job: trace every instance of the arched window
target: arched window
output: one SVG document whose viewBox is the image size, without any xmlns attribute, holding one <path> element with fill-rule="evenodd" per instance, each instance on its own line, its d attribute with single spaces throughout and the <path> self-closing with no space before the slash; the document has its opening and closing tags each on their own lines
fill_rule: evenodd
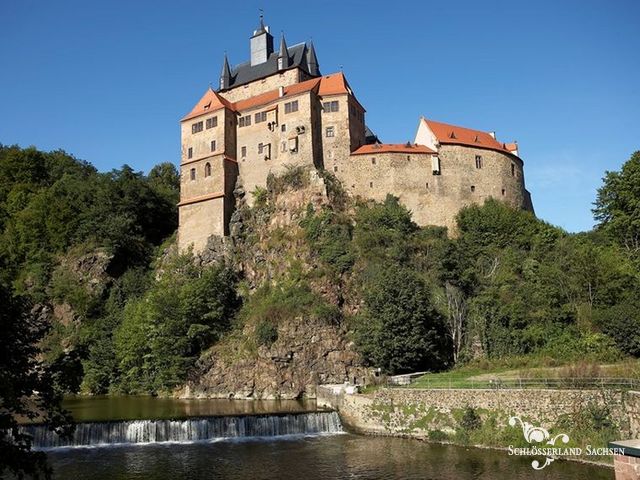
<svg viewBox="0 0 640 480">
<path fill-rule="evenodd" d="M 190 180 L 193 181 L 196 179 L 196 170 L 195 168 L 191 168 L 190 173 Z"/>
<path fill-rule="evenodd" d="M 205 165 L 205 177 L 207 177 L 211 176 L 211 167 L 210 163 L 207 162 Z"/>
</svg>

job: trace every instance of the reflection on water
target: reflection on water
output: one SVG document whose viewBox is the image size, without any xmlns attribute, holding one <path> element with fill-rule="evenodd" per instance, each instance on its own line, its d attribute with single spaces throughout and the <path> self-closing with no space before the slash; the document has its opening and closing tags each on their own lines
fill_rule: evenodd
<svg viewBox="0 0 640 480">
<path fill-rule="evenodd" d="M 357 436 L 348 434 L 308 438 L 230 441 L 184 445 L 163 445 L 64 450 L 50 452 L 49 457 L 53 465 L 56 479 L 128 480 L 221 479 L 237 480 L 244 479 L 341 479 L 346 478 L 369 479 L 507 480 L 614 480 L 613 470 L 558 460 L 542 471 L 534 471 L 530 465 L 531 459 L 509 457 L 506 452 L 430 444 L 408 439 Z"/>
<path fill-rule="evenodd" d="M 96 396 L 92 397 L 72 396 L 64 399 L 63 406 L 70 411 L 77 422 L 116 420 L 167 419 L 219 415 L 233 415 L 312 411 L 316 410 L 315 400 L 237 400 L 215 399 L 186 399 L 162 398 L 147 396 Z"/>
</svg>

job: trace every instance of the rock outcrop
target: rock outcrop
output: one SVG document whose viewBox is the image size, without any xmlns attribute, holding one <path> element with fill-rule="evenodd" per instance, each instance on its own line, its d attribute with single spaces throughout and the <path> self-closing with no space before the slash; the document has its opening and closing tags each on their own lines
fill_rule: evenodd
<svg viewBox="0 0 640 480">
<path fill-rule="evenodd" d="M 244 398 L 286 398 L 315 397 L 316 385 L 325 383 L 362 382 L 367 373 L 343 325 L 302 315 L 294 315 L 276 321 L 277 339 L 268 346 L 256 341 L 256 325 L 249 323 L 237 328 L 202 355 L 189 381 L 178 394 L 185 397 Z M 252 208 L 246 206 L 242 187 L 236 188 L 237 206 L 231 224 L 232 235 L 228 238 L 211 238 L 204 253 L 198 257 L 203 265 L 223 261 L 236 269 L 251 292 L 266 284 L 276 285 L 289 277 L 292 270 L 308 279 L 313 292 L 329 304 L 344 309 L 341 287 L 335 280 L 326 276 L 305 239 L 300 223 L 310 209 L 320 209 L 331 204 L 325 181 L 314 169 L 290 173 L 289 183 L 280 178 L 269 180 L 267 188 L 267 198 Z"/>
</svg>

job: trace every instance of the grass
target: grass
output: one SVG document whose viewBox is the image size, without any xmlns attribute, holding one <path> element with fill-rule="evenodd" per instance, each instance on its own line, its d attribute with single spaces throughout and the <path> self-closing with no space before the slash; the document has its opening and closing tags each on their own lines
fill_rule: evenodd
<svg viewBox="0 0 640 480">
<path fill-rule="evenodd" d="M 411 384 L 409 388 L 486 388 L 491 386 L 493 382 L 506 386 L 519 386 L 522 378 L 522 387 L 530 383 L 538 386 L 544 383 L 540 380 L 549 379 L 548 386 L 578 386 L 582 383 L 586 385 L 594 379 L 632 379 L 640 381 L 640 360 L 631 359 L 611 364 L 597 364 L 581 362 L 575 362 L 562 365 L 545 366 L 540 360 L 517 357 L 510 359 L 503 359 L 492 364 L 485 361 L 470 364 L 445 372 L 427 374 L 417 379 Z"/>
</svg>

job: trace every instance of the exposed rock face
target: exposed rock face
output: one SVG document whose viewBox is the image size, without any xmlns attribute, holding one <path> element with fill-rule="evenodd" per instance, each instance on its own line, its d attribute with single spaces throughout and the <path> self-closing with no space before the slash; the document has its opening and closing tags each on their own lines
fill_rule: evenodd
<svg viewBox="0 0 640 480">
<path fill-rule="evenodd" d="M 284 398 L 315 397 L 316 385 L 325 383 L 362 382 L 367 373 L 344 327 L 324 321 L 298 316 L 294 318 L 281 319 L 277 324 L 277 340 L 270 345 L 259 346 L 256 340 L 255 325 L 248 324 L 226 336 L 210 350 L 203 354 L 190 380 L 178 395 L 188 397 L 241 398 Z M 240 185 L 236 189 L 237 209 L 233 215 L 230 226 L 231 236 L 227 238 L 211 237 L 204 252 L 199 257 L 199 261 L 206 265 L 225 260 L 237 270 L 251 291 L 267 283 L 276 284 L 289 276 L 293 269 L 308 277 L 311 290 L 330 304 L 343 307 L 341 287 L 334 279 L 321 274 L 322 267 L 310 250 L 300 223 L 307 213 L 309 206 L 316 210 L 330 204 L 325 183 L 314 168 L 293 179 L 294 185 L 285 184 L 279 179 L 268 181 L 268 201 L 263 205 L 249 209 L 244 201 L 244 191 Z"/>
<path fill-rule="evenodd" d="M 360 360 L 347 339 L 345 332 L 336 326 L 323 324 L 317 321 L 309 322 L 301 317 L 278 326 L 278 339 L 270 346 L 259 346 L 256 351 L 243 351 L 242 346 L 234 342 L 230 345 L 218 345 L 201 359 L 191 380 L 180 394 L 184 397 L 287 399 L 306 397 L 314 398 L 316 394 L 316 385 L 325 383 L 362 382 L 367 370 L 360 366 Z M 247 337 L 252 332 L 243 332 Z"/>
</svg>

